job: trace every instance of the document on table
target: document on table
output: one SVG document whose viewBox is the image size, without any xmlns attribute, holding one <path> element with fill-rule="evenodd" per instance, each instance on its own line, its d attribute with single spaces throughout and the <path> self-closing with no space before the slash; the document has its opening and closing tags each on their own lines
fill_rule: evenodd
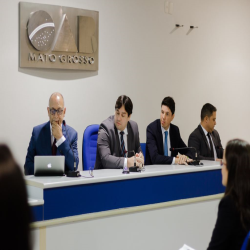
<svg viewBox="0 0 250 250">
<path fill-rule="evenodd" d="M 178 250 L 196 250 L 190 247 L 185 244 L 184 243 L 183 247 L 182 247 Z"/>
</svg>

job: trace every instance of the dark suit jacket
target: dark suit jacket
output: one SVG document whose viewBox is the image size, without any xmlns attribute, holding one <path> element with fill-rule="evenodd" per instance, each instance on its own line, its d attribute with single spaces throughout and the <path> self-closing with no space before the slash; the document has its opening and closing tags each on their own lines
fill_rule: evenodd
<svg viewBox="0 0 250 250">
<path fill-rule="evenodd" d="M 240 218 L 240 214 L 237 208 L 235 203 L 230 196 L 225 196 L 220 202 L 219 206 L 217 219 L 216 223 L 208 249 L 209 250 L 240 250 L 244 240 L 248 232 L 248 231 L 243 228 Z"/>
<path fill-rule="evenodd" d="M 178 153 L 179 152 L 182 154 L 186 154 L 189 156 L 190 154 L 188 150 L 175 150 L 171 152 L 171 156 L 164 156 L 164 152 L 163 139 L 160 121 L 160 119 L 155 120 L 155 121 L 148 125 L 147 129 L 146 150 L 146 158 L 145 165 L 160 164 L 172 164 L 173 159 Z M 170 124 L 169 134 L 170 136 L 170 143 L 172 148 L 187 147 L 185 143 L 183 141 L 180 135 L 179 129 L 176 125 Z"/>
<path fill-rule="evenodd" d="M 195 147 L 197 151 L 199 161 L 200 160 L 213 160 L 214 162 L 214 159 L 211 154 L 210 148 L 207 141 L 206 135 L 205 135 L 201 126 L 202 125 L 198 125 L 198 127 L 190 134 L 188 142 L 188 146 L 191 147 Z M 217 158 L 222 159 L 223 155 L 223 149 L 221 143 L 220 137 L 217 131 L 215 130 L 214 130 L 211 135 L 216 150 L 217 156 Z"/>
<path fill-rule="evenodd" d="M 25 171 L 25 175 L 34 175 L 34 156 L 38 155 L 39 156 L 48 155 L 46 156 L 52 155 L 51 137 L 50 122 L 48 122 L 37 126 L 33 128 L 32 136 L 28 147 L 26 159 L 24 167 Z M 57 155 L 65 155 L 65 171 L 74 170 L 74 157 L 75 155 L 76 165 L 78 167 L 79 160 L 78 156 L 77 141 L 77 133 L 74 129 L 67 125 L 66 127 L 68 132 L 68 137 L 66 131 L 64 124 L 62 126 L 62 130 L 63 134 L 66 139 L 57 149 Z M 74 152 L 74 156 L 73 156 L 72 148 Z M 72 150 L 70 147 L 71 144 Z"/>
<path fill-rule="evenodd" d="M 95 169 L 122 169 L 124 162 L 124 157 L 121 157 L 121 151 L 120 142 L 119 138 L 118 131 L 114 123 L 114 116 L 110 116 L 109 118 L 102 122 L 99 128 L 98 134 L 97 145 L 97 152 L 96 156 Z M 136 122 L 130 120 L 127 125 L 128 134 L 127 137 L 128 157 L 135 155 L 130 150 L 134 150 L 136 154 L 137 153 L 142 152 L 140 145 L 139 133 L 138 126 Z"/>
</svg>

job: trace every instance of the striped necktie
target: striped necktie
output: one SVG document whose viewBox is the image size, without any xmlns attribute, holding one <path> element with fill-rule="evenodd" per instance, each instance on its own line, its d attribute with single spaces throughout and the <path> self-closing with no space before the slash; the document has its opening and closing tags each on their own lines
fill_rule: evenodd
<svg viewBox="0 0 250 250">
<path fill-rule="evenodd" d="M 121 155 L 124 157 L 126 157 L 126 151 L 123 137 L 124 133 L 122 130 L 120 133 L 121 148 Z"/>
</svg>

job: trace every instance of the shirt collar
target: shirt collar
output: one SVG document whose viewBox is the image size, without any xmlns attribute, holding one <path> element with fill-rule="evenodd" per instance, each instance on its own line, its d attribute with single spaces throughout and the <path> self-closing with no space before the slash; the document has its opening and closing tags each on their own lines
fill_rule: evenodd
<svg viewBox="0 0 250 250">
<path fill-rule="evenodd" d="M 127 126 L 123 131 L 125 135 L 128 135 Z M 120 135 L 121 130 L 118 130 L 118 134 Z"/>
<path fill-rule="evenodd" d="M 169 130 L 165 130 L 161 125 L 162 134 L 165 134 L 165 131 L 168 131 L 168 135 L 169 133 L 170 125 L 168 129 Z"/>
<path fill-rule="evenodd" d="M 202 128 L 205 135 L 207 136 L 208 132 L 200 123 L 201 128 Z"/>
</svg>

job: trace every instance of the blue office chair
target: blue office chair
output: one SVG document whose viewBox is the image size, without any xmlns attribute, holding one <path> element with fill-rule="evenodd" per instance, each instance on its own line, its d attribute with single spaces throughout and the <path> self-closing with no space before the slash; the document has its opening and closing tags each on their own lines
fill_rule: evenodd
<svg viewBox="0 0 250 250">
<path fill-rule="evenodd" d="M 146 143 L 140 143 L 141 147 L 144 157 L 145 160 L 146 158 Z"/>
<path fill-rule="evenodd" d="M 95 124 L 88 126 L 85 130 L 83 134 L 82 157 L 83 170 L 86 170 L 93 169 L 95 165 L 96 158 L 97 142 L 99 126 L 98 124 Z"/>
<path fill-rule="evenodd" d="M 241 250 L 247 250 L 248 243 L 250 236 L 250 230 L 246 237 L 241 248 Z"/>
</svg>

